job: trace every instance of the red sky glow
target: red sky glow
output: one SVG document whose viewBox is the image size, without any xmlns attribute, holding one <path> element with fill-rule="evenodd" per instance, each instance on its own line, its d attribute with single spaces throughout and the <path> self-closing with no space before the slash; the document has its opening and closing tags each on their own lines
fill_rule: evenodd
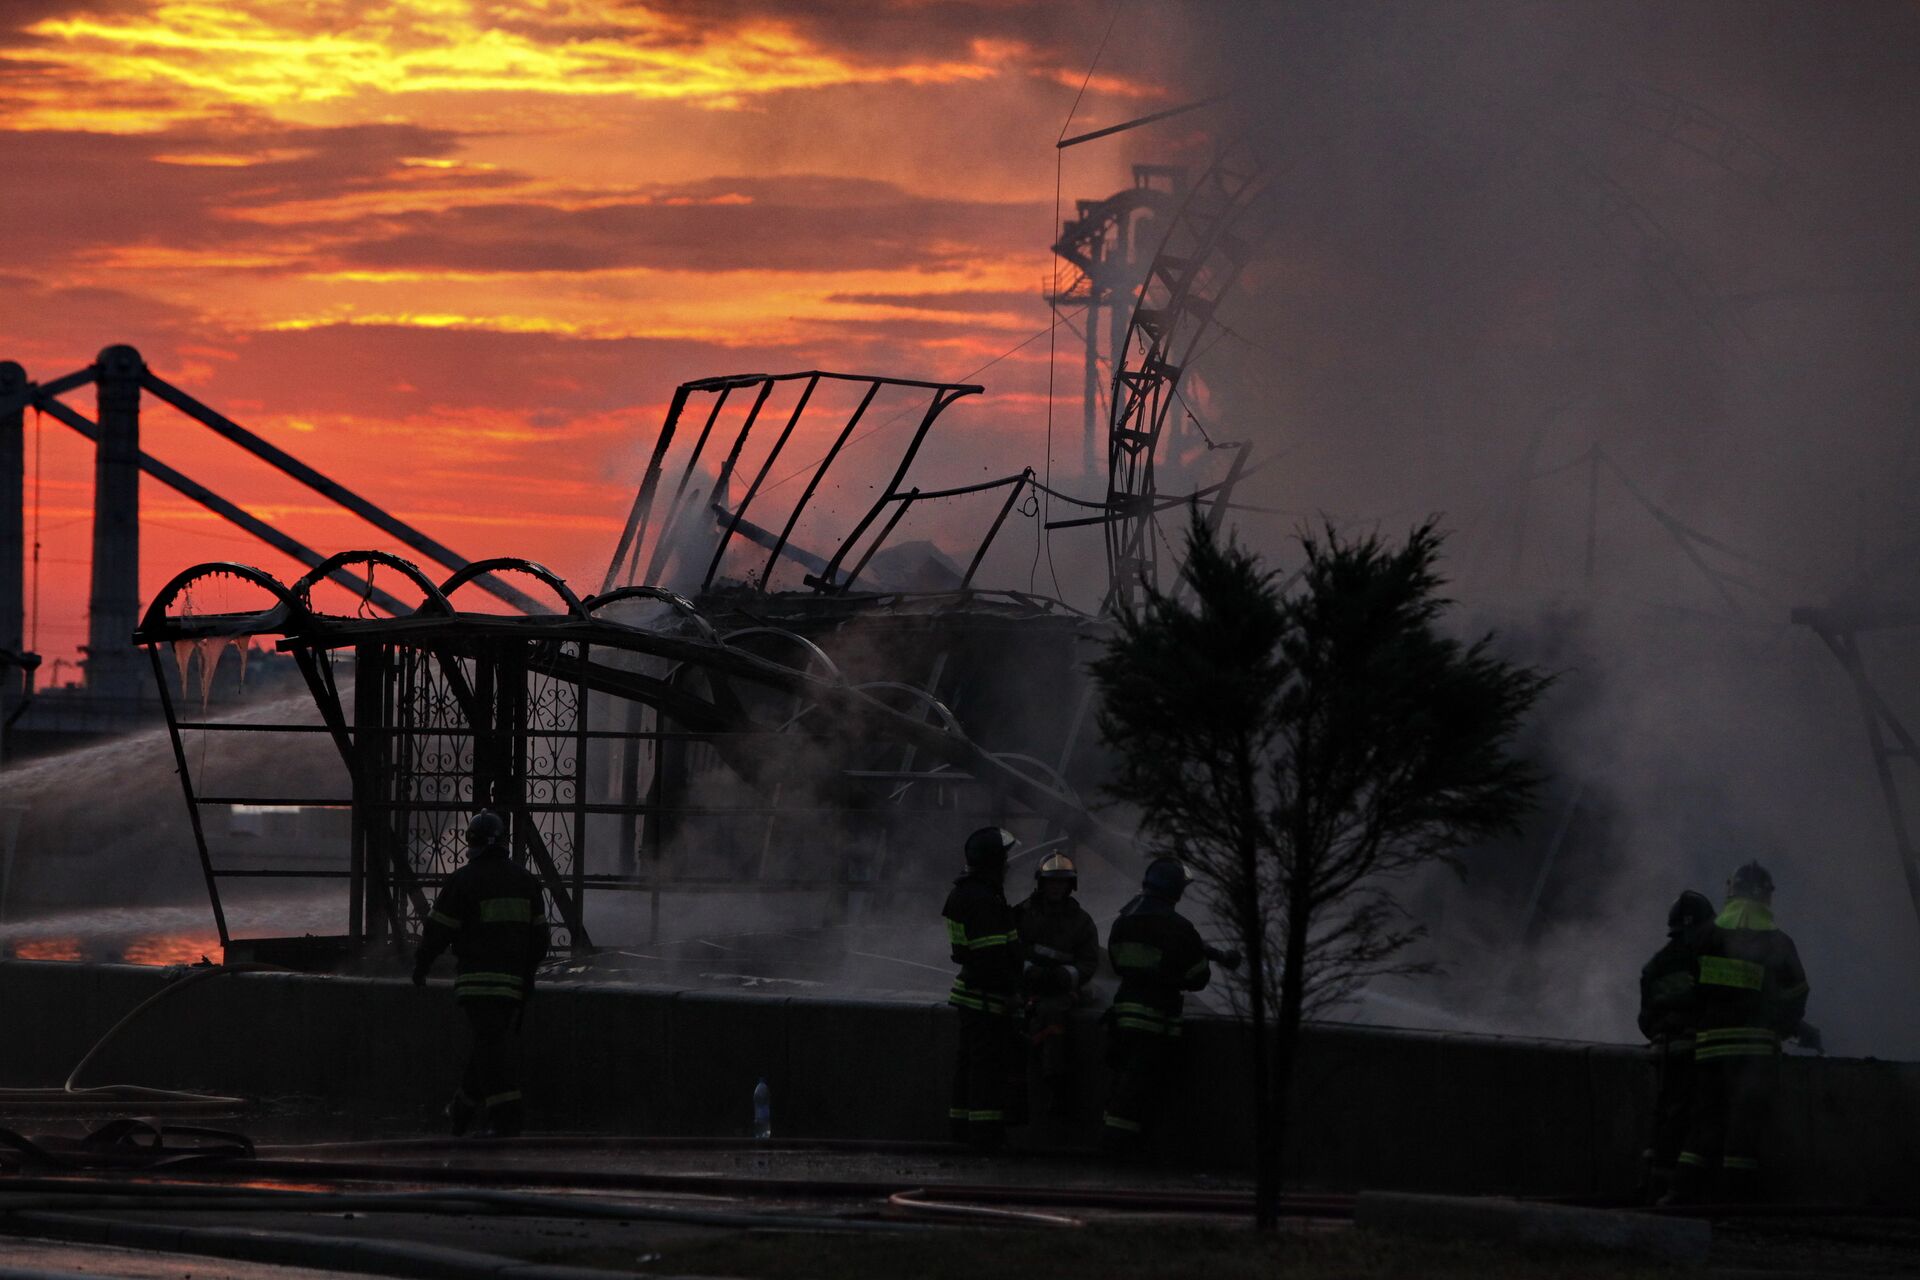
<svg viewBox="0 0 1920 1280">
<path fill-rule="evenodd" d="M 597 586 L 667 398 L 678 381 L 721 373 L 825 367 L 939 379 L 971 374 L 1046 325 L 1057 139 L 1114 10 L 1108 3 L 533 0 L 13 0 L 0 11 L 0 162 L 11 176 L 0 204 L 1 353 L 44 382 L 86 365 L 107 344 L 132 343 L 156 372 L 471 558 L 514 553 L 541 560 L 587 590 Z M 28 629 L 46 659 L 72 661 L 85 634 L 92 449 L 60 424 L 28 415 L 28 503 L 38 494 L 38 609 Z M 391 544 L 380 534 L 150 399 L 142 417 L 145 449 L 322 551 Z M 1048 355 L 1044 340 L 991 364 L 987 396 L 954 410 L 950 429 L 977 431 L 997 449 L 996 474 L 1041 462 Z M 143 592 L 200 559 L 241 559 L 290 576 L 291 562 L 151 480 L 143 482 Z M 1167 40 L 1147 9 L 1123 12 L 1073 121 L 1094 128 L 1174 102 Z M 1125 152 L 1089 146 L 1066 153 L 1062 205 L 1126 185 Z M 1064 355 L 1056 411 L 1078 420 L 1072 355 Z M 67 399 L 91 415 L 85 387 Z"/>
</svg>

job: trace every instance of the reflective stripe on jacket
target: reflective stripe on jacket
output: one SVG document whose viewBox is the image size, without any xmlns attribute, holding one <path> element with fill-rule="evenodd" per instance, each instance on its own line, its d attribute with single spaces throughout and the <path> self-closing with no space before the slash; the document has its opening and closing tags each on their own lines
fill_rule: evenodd
<svg viewBox="0 0 1920 1280">
<path fill-rule="evenodd" d="M 1111 1010 L 1115 1028 L 1171 1035 L 1180 1034 L 1185 992 L 1202 989 L 1210 981 L 1211 971 L 1198 930 L 1165 899 L 1143 893 L 1127 904 L 1108 932 L 1108 954 L 1121 981 Z"/>
<path fill-rule="evenodd" d="M 1748 899 L 1732 898 L 1714 921 L 1695 931 L 1687 940 L 1695 955 L 1696 1059 L 1776 1054 L 1783 1039 L 1793 1034 L 1803 1019 L 1810 986 L 1791 938 L 1776 927 L 1769 905 Z"/>
<path fill-rule="evenodd" d="M 1012 1014 L 1023 961 L 1017 917 L 1013 907 L 1007 903 L 999 882 L 970 874 L 957 879 L 944 905 L 943 914 L 953 962 L 961 968 L 949 996 L 949 1004 L 990 1014 Z"/>
<path fill-rule="evenodd" d="M 424 966 L 450 946 L 458 962 L 455 990 L 458 999 L 524 1000 L 532 989 L 534 970 L 546 954 L 550 941 L 543 888 L 534 876 L 512 862 L 501 848 L 479 851 L 447 879 L 425 922 L 419 962 Z"/>
</svg>

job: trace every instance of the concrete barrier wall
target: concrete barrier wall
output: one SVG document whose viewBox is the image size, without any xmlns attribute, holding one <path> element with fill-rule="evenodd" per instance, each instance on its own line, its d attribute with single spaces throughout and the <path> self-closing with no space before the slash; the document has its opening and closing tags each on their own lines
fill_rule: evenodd
<svg viewBox="0 0 1920 1280">
<path fill-rule="evenodd" d="M 942 1139 L 956 1026 L 950 1009 L 923 1000 L 863 1001 L 595 987 L 544 987 L 527 1015 L 527 1082 L 532 1123 L 542 1129 L 664 1135 L 744 1135 L 750 1125 L 752 1088 L 767 1078 L 781 1136 Z M 1573 1195 L 1626 1195 L 1635 1183 L 1651 1105 L 1652 1071 L 1637 1048 L 1316 1026 L 1305 1036 L 1291 1121 L 1289 1180 L 1329 1187 Z M 419 991 L 401 980 L 253 974 L 215 978 L 166 1000 L 114 1042 L 81 1081 L 323 1098 L 347 1112 L 433 1124 L 464 1055 L 463 1025 L 446 982 Z M 1920 1064 L 1796 1057 L 1783 1061 L 1770 1173 L 1774 1198 L 1872 1203 L 1902 1200 L 1920 1181 Z M 0 961 L 0 1086 L 56 1085 L 112 1023 L 165 984 L 163 971 L 121 966 Z M 1160 1140 L 1169 1158 L 1230 1170 L 1249 1166 L 1253 1124 L 1246 1030 L 1230 1020 L 1191 1019 Z M 1076 1051 L 1086 1113 L 1074 1121 L 1037 1124 L 1033 1139 L 1046 1145 L 1093 1144 L 1105 1085 L 1098 1028 L 1091 1011 L 1077 1022 Z"/>
</svg>

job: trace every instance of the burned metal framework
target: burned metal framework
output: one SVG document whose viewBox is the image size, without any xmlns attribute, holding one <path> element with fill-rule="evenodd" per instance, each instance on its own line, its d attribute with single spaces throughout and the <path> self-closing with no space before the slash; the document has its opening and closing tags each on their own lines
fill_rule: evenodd
<svg viewBox="0 0 1920 1280">
<path fill-rule="evenodd" d="M 1067 283 L 1046 298 L 1052 307 L 1083 305 L 1083 474 L 1090 479 L 1097 473 L 1097 405 L 1100 398 L 1100 311 L 1106 307 L 1110 318 L 1110 360 L 1113 368 L 1124 362 L 1131 308 L 1125 306 L 1151 269 L 1145 242 L 1159 217 L 1164 217 L 1186 191 L 1187 172 L 1184 166 L 1134 164 L 1132 185 L 1102 200 L 1077 200 L 1075 218 L 1065 223 L 1052 251 L 1074 270 Z"/>
<path fill-rule="evenodd" d="M 1236 230 L 1267 190 L 1266 169 L 1243 141 L 1225 147 L 1180 203 L 1141 288 L 1128 328 L 1124 363 L 1115 368 L 1109 411 L 1106 543 L 1110 582 L 1103 610 L 1125 608 L 1144 586 L 1158 585 L 1155 517 L 1159 509 L 1155 470 L 1158 452 L 1185 373 L 1221 301 L 1250 259 L 1254 243 Z M 1216 506 L 1225 502 L 1246 460 L 1242 447 Z"/>
<path fill-rule="evenodd" d="M 1215 311 L 1250 259 L 1258 234 L 1241 232 L 1270 193 L 1265 168 L 1243 141 L 1222 147 L 1200 179 L 1187 187 L 1184 169 L 1137 166 L 1135 189 L 1084 207 L 1054 249 L 1081 273 L 1060 300 L 1081 299 L 1115 307 L 1116 348 L 1107 438 L 1107 486 L 1103 500 L 1082 499 L 1039 484 L 1032 469 L 975 484 L 935 489 L 913 487 L 906 479 L 936 419 L 957 399 L 982 392 L 981 386 L 812 370 L 785 374 L 744 374 L 693 380 L 677 387 L 600 590 L 664 580 L 673 548 L 704 511 L 718 533 L 693 590 L 713 591 L 728 550 L 739 539 L 766 549 L 765 565 L 745 585 L 765 593 L 783 556 L 804 569 L 803 584 L 819 594 L 846 593 L 915 504 L 1003 489 L 1005 497 L 972 555 L 958 586 L 969 589 L 990 547 L 1023 496 L 1041 489 L 1090 513 L 1047 523 L 1048 530 L 1101 526 L 1110 570 L 1101 611 L 1115 612 L 1159 580 L 1155 517 L 1164 510 L 1206 497 L 1216 525 L 1230 506 L 1233 489 L 1249 473 L 1246 444 L 1229 442 L 1235 454 L 1224 479 L 1174 497 L 1158 492 L 1156 466 L 1182 380 L 1213 326 Z M 927 404 L 880 495 L 829 552 L 794 546 L 794 529 L 884 388 L 915 388 L 928 394 Z M 749 518 L 772 471 L 806 417 L 816 389 L 829 379 L 865 388 L 856 406 L 831 428 L 832 444 L 810 465 L 806 486 L 776 529 Z M 798 397 L 737 503 L 731 498 L 741 457 L 775 387 L 799 382 Z M 670 454 L 690 406 L 705 401 L 699 434 L 681 463 L 663 514 L 656 517 Z M 1145 272 L 1129 259 L 1132 217 L 1149 211 L 1168 226 Z M 730 400 L 751 397 L 707 490 L 701 468 Z M 1140 271 L 1137 294 L 1123 330 L 1114 296 Z M 1088 321 L 1089 371 L 1098 367 L 1092 321 Z"/>
<path fill-rule="evenodd" d="M 399 556 L 367 551 L 332 556 L 289 585 L 254 567 L 216 561 L 182 571 L 155 596 L 139 628 L 159 690 L 221 943 L 231 943 L 220 883 L 259 876 L 348 880 L 347 947 L 397 942 L 416 933 L 437 887 L 460 859 L 467 814 L 491 806 L 508 818 L 514 854 L 543 880 L 561 944 L 580 951 L 594 945 L 586 904 L 599 891 L 638 891 L 651 895 L 650 928 L 658 928 L 661 893 L 682 889 L 782 888 L 826 890 L 839 905 L 862 888 L 886 893 L 914 887 L 912 859 L 890 856 L 889 842 L 923 844 L 928 825 L 1019 821 L 1040 844 L 1119 848 L 1052 767 L 1014 752 L 988 750 L 967 735 L 951 711 L 928 692 L 892 681 L 851 681 L 815 643 L 788 629 L 761 625 L 723 632 L 691 602 L 654 586 L 623 587 L 582 601 L 557 577 L 533 562 L 505 559 L 472 564 L 437 585 Z M 171 648 L 183 670 L 191 647 L 271 635 L 295 659 L 322 723 L 254 723 L 187 718 L 173 698 L 162 653 Z M 215 865 L 199 816 L 205 807 L 235 803 L 351 807 L 353 825 L 347 865 L 320 871 Z M 349 795 L 267 796 L 215 795 L 199 785 L 187 734 L 324 733 L 345 766 Z M 421 603 L 396 618 L 334 616 L 313 608 L 311 587 L 337 570 L 397 574 Z M 454 597 L 483 573 L 527 578 L 555 600 L 556 611 L 529 617 L 457 612 Z M 718 846 L 758 852 L 748 865 L 689 876 L 668 855 L 702 821 L 719 825 Z M 188 591 L 210 580 L 233 580 L 265 593 L 263 609 L 206 615 L 185 611 Z M 594 840 L 590 820 L 616 821 L 617 837 Z M 638 624 L 614 617 L 638 606 L 657 615 Z M 764 655 L 768 647 L 797 655 L 798 666 Z M 715 800 L 717 770 L 733 790 Z M 796 840 L 797 823 L 823 834 Z"/>
<path fill-rule="evenodd" d="M 767 549 L 764 567 L 749 585 L 766 591 L 783 554 L 806 570 L 805 585 L 823 594 L 847 593 L 914 504 L 1003 489 L 1007 496 L 975 550 L 960 586 L 969 587 L 984 557 L 1034 476 L 1031 469 L 977 484 L 929 491 L 908 485 L 906 480 L 925 440 L 942 413 L 957 400 L 983 392 L 980 386 L 814 370 L 791 373 L 731 375 L 690 381 L 677 387 L 601 588 L 603 594 L 619 587 L 661 582 L 676 532 L 705 508 L 719 534 L 700 580 L 700 590 L 712 590 L 727 551 L 737 537 Z M 929 393 L 926 406 L 883 491 L 828 556 L 793 546 L 795 527 L 880 394 L 886 388 L 915 389 Z M 808 481 L 777 532 L 747 518 L 772 471 L 806 417 L 816 390 L 827 380 L 865 388 L 856 406 L 836 425 L 831 446 L 810 468 Z M 736 505 L 731 495 L 740 458 L 774 389 L 781 383 L 800 383 L 800 392 L 776 438 Z M 670 451 L 688 405 L 698 397 L 706 400 L 703 425 L 678 474 L 663 517 L 655 524 L 653 516 Z M 723 457 L 710 492 L 695 479 L 724 410 L 737 393 L 752 400 Z M 872 532 L 891 506 L 892 514 Z"/>
</svg>

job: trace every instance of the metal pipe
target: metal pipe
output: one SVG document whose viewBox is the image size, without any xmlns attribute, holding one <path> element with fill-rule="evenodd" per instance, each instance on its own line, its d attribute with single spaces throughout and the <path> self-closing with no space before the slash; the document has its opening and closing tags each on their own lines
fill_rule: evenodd
<svg viewBox="0 0 1920 1280">
<path fill-rule="evenodd" d="M 720 564 L 727 546 L 804 413 L 819 380 L 816 376 L 807 381 L 784 427 L 766 456 L 742 500 L 734 509 L 730 522 L 720 537 L 707 571 L 705 580 L 709 585 Z M 744 428 L 739 441 L 744 444 L 746 432 Z"/>
<path fill-rule="evenodd" d="M 599 593 L 603 596 L 614 589 L 631 546 L 636 560 L 638 554 L 637 539 L 643 538 L 651 507 L 662 472 L 664 456 L 670 445 L 690 390 L 684 384 L 676 389 L 665 420 L 659 433 L 646 472 Z"/>
<path fill-rule="evenodd" d="M 1230 93 L 1216 95 L 1062 140 L 1056 143 L 1056 149 L 1063 149 L 1167 119 L 1215 104 L 1231 97 Z"/>
<path fill-rule="evenodd" d="M 730 483 L 741 452 L 774 385 L 773 379 L 763 383 L 720 469 L 713 491 L 713 502 L 724 505 L 730 501 Z M 724 549 L 725 541 L 724 537 L 702 581 L 702 588 L 711 588 L 713 576 L 718 567 L 720 551 Z"/>
<path fill-rule="evenodd" d="M 892 499 L 898 502 L 897 508 L 838 588 L 842 590 L 849 588 L 900 522 L 912 504 L 919 496 L 918 489 L 913 489 L 902 495 L 894 495 Z"/>
<path fill-rule="evenodd" d="M 962 579 L 960 586 L 963 591 L 967 589 L 1005 521 L 1015 505 L 1024 486 L 1033 478 L 1032 468 L 1027 468 L 1011 488 L 1007 498 L 977 550 Z"/>
<path fill-rule="evenodd" d="M 818 576 L 824 591 L 844 590 L 857 575 L 865 560 L 849 576 L 845 583 L 834 583 L 834 577 L 843 558 L 877 516 L 887 501 L 899 496 L 899 488 L 933 423 L 946 407 L 962 396 L 976 393 L 980 389 L 969 385 L 937 389 L 928 407 L 886 487 L 881 498 L 842 543 L 830 560 L 826 571 Z"/>
<path fill-rule="evenodd" d="M 228 945 L 230 938 L 200 817 L 191 775 L 173 706 L 169 683 L 161 663 L 157 644 L 148 644 L 147 648 L 168 731 L 177 771 L 186 801 L 193 835 L 219 936 L 223 949 Z"/>
<path fill-rule="evenodd" d="M 818 486 L 874 400 L 882 383 L 876 379 L 869 386 L 864 396 L 811 477 L 774 544 L 763 574 L 763 582 L 770 581 L 780 552 L 786 545 L 803 511 L 812 499 Z"/>
<path fill-rule="evenodd" d="M 688 457 L 655 541 L 654 552 L 650 557 L 643 585 L 657 585 L 677 526 L 681 517 L 683 498 L 717 420 L 734 388 L 731 384 L 720 388 L 713 402 L 701 431 Z M 634 579 L 640 548 L 637 544 L 633 549 L 634 562 L 628 573 L 629 580 Z"/>
</svg>

